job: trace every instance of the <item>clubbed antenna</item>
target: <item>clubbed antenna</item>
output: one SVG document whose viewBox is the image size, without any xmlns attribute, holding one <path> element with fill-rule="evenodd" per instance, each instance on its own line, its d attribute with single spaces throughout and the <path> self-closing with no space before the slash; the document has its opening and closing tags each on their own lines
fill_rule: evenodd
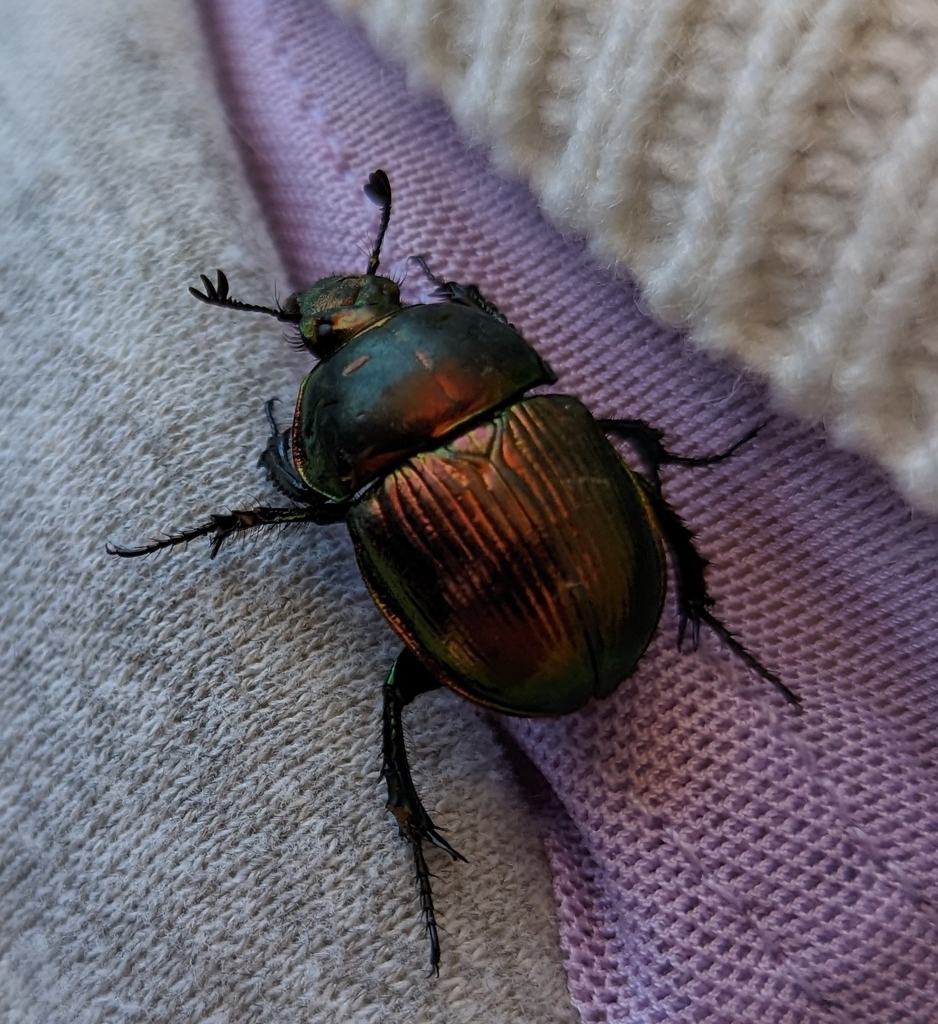
<svg viewBox="0 0 938 1024">
<path fill-rule="evenodd" d="M 377 168 L 370 176 L 364 187 L 364 192 L 368 199 L 376 205 L 380 206 L 382 210 L 381 222 L 375 244 L 369 259 L 366 275 L 375 276 L 378 267 L 381 246 L 388 226 L 391 212 L 392 197 L 389 179 L 383 170 Z"/>
</svg>

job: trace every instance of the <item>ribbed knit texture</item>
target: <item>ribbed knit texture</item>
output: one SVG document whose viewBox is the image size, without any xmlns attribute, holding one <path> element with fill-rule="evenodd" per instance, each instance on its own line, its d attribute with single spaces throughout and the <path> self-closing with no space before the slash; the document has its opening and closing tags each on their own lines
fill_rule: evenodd
<svg viewBox="0 0 938 1024">
<path fill-rule="evenodd" d="M 404 61 L 414 81 L 441 90 L 461 127 L 490 146 L 499 166 L 528 180 L 559 227 L 585 233 L 598 255 L 630 270 L 649 308 L 667 321 L 685 323 L 696 343 L 734 356 L 768 376 L 781 401 L 807 419 L 822 421 L 836 442 L 880 459 L 913 503 L 938 510 L 938 281 L 933 268 L 938 236 L 938 7 L 930 0 L 870 4 L 869 0 L 519 0 L 333 0 L 361 20 L 377 48 Z"/>
</svg>

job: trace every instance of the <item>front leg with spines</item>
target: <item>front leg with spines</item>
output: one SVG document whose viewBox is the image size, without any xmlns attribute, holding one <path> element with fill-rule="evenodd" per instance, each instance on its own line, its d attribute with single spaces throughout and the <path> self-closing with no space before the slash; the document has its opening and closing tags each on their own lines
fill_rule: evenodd
<svg viewBox="0 0 938 1024">
<path fill-rule="evenodd" d="M 267 445 L 258 460 L 258 465 L 264 468 L 271 483 L 286 496 L 297 503 L 320 510 L 324 515 L 331 505 L 343 512 L 337 518 L 343 518 L 348 505 L 331 502 L 322 495 L 310 488 L 301 478 L 295 467 L 291 449 L 291 430 L 279 431 L 272 409 L 277 399 L 271 399 L 265 405 L 266 416 L 271 430 Z M 338 521 L 333 518 L 325 521 Z"/>
<path fill-rule="evenodd" d="M 702 467 L 715 465 L 728 459 L 741 447 L 754 438 L 762 428 L 763 423 L 751 429 L 728 448 L 716 454 L 703 456 L 680 456 L 669 451 L 663 443 L 664 435 L 662 431 L 641 420 L 635 419 L 598 419 L 598 424 L 603 431 L 633 444 L 646 466 L 647 473 L 657 492 L 661 493 L 660 469 L 661 465 L 679 465 L 687 467 Z"/>
<path fill-rule="evenodd" d="M 433 293 L 435 297 L 461 305 L 475 307 L 500 322 L 508 326 L 512 326 L 505 315 L 499 310 L 497 306 L 484 296 L 475 284 L 465 284 L 455 281 L 447 281 L 432 272 L 424 256 L 417 255 L 409 258 L 414 262 L 418 264 L 428 279 L 436 286 Z"/>
</svg>

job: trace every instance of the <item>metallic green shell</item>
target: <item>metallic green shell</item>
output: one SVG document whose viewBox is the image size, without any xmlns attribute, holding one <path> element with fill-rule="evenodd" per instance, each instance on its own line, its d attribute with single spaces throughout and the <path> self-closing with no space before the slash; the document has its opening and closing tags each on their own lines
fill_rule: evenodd
<svg viewBox="0 0 938 1024">
<path fill-rule="evenodd" d="M 362 495 L 347 519 L 365 581 L 399 635 L 439 678 L 471 700 L 507 712 L 525 716 L 565 714 L 610 693 L 638 662 L 658 624 L 664 594 L 665 565 L 659 529 L 637 479 L 618 456 L 587 409 L 573 397 L 550 395 L 522 400 L 436 449 L 413 457 Z"/>
<path fill-rule="evenodd" d="M 292 450 L 297 471 L 308 486 L 334 500 L 342 500 L 481 413 L 492 410 L 537 385 L 554 382 L 553 372 L 515 330 L 476 308 L 450 303 L 407 306 L 357 335 L 316 366 L 302 383 L 293 423 Z"/>
</svg>

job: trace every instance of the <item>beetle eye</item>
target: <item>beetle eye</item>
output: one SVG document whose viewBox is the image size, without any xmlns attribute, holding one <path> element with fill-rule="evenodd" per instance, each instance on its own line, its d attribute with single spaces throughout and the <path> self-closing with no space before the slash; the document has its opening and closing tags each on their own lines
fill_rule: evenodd
<svg viewBox="0 0 938 1024">
<path fill-rule="evenodd" d="M 333 332 L 333 326 L 330 320 L 318 320 L 315 325 L 314 332 L 317 341 L 323 341 L 329 339 Z"/>
</svg>

